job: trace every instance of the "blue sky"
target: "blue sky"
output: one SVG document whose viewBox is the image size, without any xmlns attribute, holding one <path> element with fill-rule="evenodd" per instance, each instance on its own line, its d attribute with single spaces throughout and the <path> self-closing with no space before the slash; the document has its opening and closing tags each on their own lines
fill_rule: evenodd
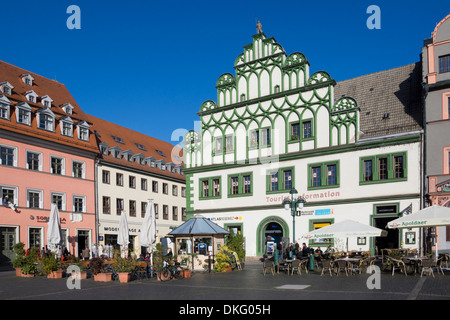
<svg viewBox="0 0 450 320">
<path fill-rule="evenodd" d="M 297 51 L 302 52 L 310 62 L 310 73 L 321 70 L 326 71 L 337 81 L 396 67 L 419 61 L 423 40 L 429 37 L 437 23 L 450 13 L 450 2 L 441 0 L 415 1 L 365 1 L 265 1 L 144 1 L 130 0 L 126 1 L 45 0 L 41 1 L 3 1 L 2 6 L 2 45 L 0 59 L 7 62 L 65 84 L 85 112 L 157 138 L 176 144 L 170 137 L 175 129 L 193 130 L 200 105 L 206 100 L 217 100 L 215 85 L 219 76 L 226 72 L 234 73 L 233 65 L 236 57 L 243 52 L 243 46 L 252 42 L 252 37 L 256 32 L 256 19 L 260 19 L 266 36 L 275 38 L 284 48 L 288 55 Z M 71 4 L 81 8 L 81 30 L 69 30 L 65 24 L 70 15 L 65 12 Z M 381 29 L 369 30 L 365 24 L 370 15 L 366 12 L 369 5 L 377 5 L 381 10 Z"/>
</svg>

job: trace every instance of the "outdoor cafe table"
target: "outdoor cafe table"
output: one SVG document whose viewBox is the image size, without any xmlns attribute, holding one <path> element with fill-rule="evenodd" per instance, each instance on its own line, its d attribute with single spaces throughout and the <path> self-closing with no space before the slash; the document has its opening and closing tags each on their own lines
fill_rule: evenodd
<svg viewBox="0 0 450 320">
<path fill-rule="evenodd" d="M 414 273 L 418 272 L 419 266 L 422 261 L 428 259 L 427 257 L 406 257 L 406 259 L 410 260 L 414 265 Z"/>
<path fill-rule="evenodd" d="M 351 265 L 352 267 L 352 273 L 353 271 L 353 267 L 357 266 L 357 265 L 361 260 L 361 258 L 350 258 L 344 257 L 346 258 L 340 258 L 333 260 L 336 261 L 345 261 Z"/>
</svg>

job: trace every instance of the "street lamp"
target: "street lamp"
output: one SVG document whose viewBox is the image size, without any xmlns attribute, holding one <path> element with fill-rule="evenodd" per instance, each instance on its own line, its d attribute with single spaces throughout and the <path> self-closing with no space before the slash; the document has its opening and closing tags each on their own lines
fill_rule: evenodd
<svg viewBox="0 0 450 320">
<path fill-rule="evenodd" d="M 291 214 L 293 218 L 293 238 L 292 243 L 295 244 L 295 222 L 296 210 L 299 209 L 299 210 L 303 209 L 304 205 L 306 201 L 303 197 L 299 196 L 296 198 L 294 198 L 294 195 L 299 193 L 298 192 L 294 187 L 290 192 L 291 198 L 292 199 L 286 198 L 283 200 L 283 204 L 286 211 L 287 210 L 291 209 Z"/>
</svg>

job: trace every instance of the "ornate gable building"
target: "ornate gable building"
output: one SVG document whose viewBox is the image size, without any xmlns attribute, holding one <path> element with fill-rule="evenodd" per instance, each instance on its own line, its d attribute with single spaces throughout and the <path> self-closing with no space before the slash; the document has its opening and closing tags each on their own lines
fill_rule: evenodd
<svg viewBox="0 0 450 320">
<path fill-rule="evenodd" d="M 259 30 L 234 63 L 235 75 L 226 72 L 217 80 L 217 102 L 207 99 L 200 108 L 201 129 L 187 133 L 184 139 L 188 214 L 201 214 L 229 230 L 245 235 L 247 256 L 261 256 L 266 251 L 266 241 L 270 235 L 275 241 L 305 242 L 310 246 L 342 245 L 332 239 L 310 240 L 303 238 L 304 233 L 347 218 L 382 228 L 404 210 L 419 210 L 421 205 L 421 160 L 422 126 L 420 84 L 420 65 L 413 64 L 344 81 L 338 83 L 325 71 L 310 72 L 310 63 L 301 52 L 287 54 L 282 46 Z M 388 238 L 366 239 L 349 239 L 350 249 L 371 250 L 401 246 L 418 247 L 419 236 L 413 231 L 408 234 L 390 229 Z M 286 210 L 283 206 L 283 199 L 291 199 L 292 193 L 307 200 L 303 209 Z"/>
</svg>

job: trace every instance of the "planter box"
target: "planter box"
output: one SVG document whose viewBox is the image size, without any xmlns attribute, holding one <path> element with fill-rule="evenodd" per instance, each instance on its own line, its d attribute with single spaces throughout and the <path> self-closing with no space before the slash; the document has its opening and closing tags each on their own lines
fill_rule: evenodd
<svg viewBox="0 0 450 320">
<path fill-rule="evenodd" d="M 119 275 L 119 279 L 120 283 L 128 283 L 131 279 L 131 273 L 125 272 L 119 272 L 118 275 Z"/>
<path fill-rule="evenodd" d="M 62 279 L 63 273 L 63 271 L 62 270 L 58 270 L 56 271 L 52 271 L 49 275 L 48 273 L 47 278 L 52 279 Z"/>
<path fill-rule="evenodd" d="M 15 268 L 16 274 L 16 276 L 21 277 L 22 275 L 21 271 L 23 269 L 21 268 Z"/>
<path fill-rule="evenodd" d="M 231 272 L 232 271 L 232 267 L 231 266 L 227 266 L 222 272 Z"/>
<path fill-rule="evenodd" d="M 35 277 L 35 274 L 21 274 L 21 278 L 22 277 L 28 278 Z"/>
<path fill-rule="evenodd" d="M 84 280 L 87 279 L 87 272 L 85 271 L 81 271 L 79 274 L 79 278 L 80 280 Z M 71 276 L 74 280 L 76 278 L 77 274 L 76 272 L 72 272 Z"/>
<path fill-rule="evenodd" d="M 101 282 L 108 282 L 112 280 L 112 273 L 100 273 L 96 275 L 94 275 L 94 281 Z"/>
<path fill-rule="evenodd" d="M 187 269 L 185 269 L 182 274 L 183 278 L 190 278 L 191 276 L 191 270 Z"/>
</svg>

